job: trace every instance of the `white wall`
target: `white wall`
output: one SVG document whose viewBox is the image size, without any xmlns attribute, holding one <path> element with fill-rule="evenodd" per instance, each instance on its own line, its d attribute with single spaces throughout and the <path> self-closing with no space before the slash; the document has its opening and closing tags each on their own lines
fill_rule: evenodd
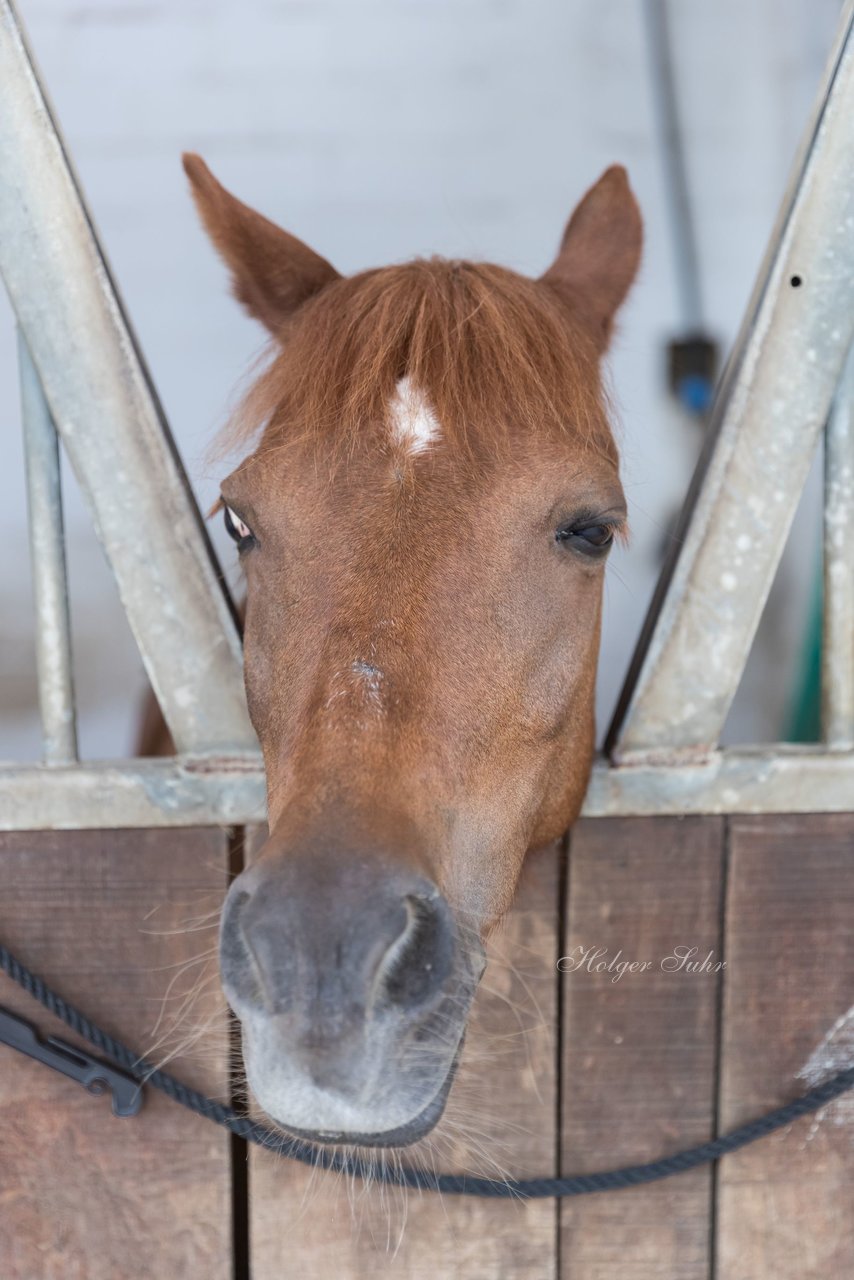
<svg viewBox="0 0 854 1280">
<path fill-rule="evenodd" d="M 422 253 L 481 257 L 537 273 L 547 264 L 572 203 L 608 162 L 627 163 L 647 221 L 647 249 L 641 280 L 624 315 L 611 367 L 622 419 L 624 469 L 635 540 L 609 570 L 600 688 L 602 720 L 614 699 L 655 578 L 663 528 L 687 483 L 699 440 L 663 391 L 664 344 L 679 322 L 640 0 L 212 0 L 20 0 L 21 11 L 108 253 L 202 505 L 215 497 L 219 475 L 204 463 L 205 450 L 262 335 L 228 298 L 223 274 L 195 222 L 178 159 L 182 149 L 200 150 L 228 186 L 312 244 L 345 272 Z M 708 323 L 725 347 L 733 339 L 782 191 L 790 161 L 830 44 L 840 5 L 834 0 L 671 0 Z M 34 759 L 39 750 L 22 469 L 17 412 L 12 318 L 0 306 L 0 546 L 0 755 Z M 78 496 L 69 484 L 67 508 L 83 750 L 89 756 L 124 753 L 132 738 L 141 669 Z M 730 729 L 740 739 L 776 736 L 816 551 L 817 517 L 813 495 L 776 600 L 773 626 Z"/>
</svg>

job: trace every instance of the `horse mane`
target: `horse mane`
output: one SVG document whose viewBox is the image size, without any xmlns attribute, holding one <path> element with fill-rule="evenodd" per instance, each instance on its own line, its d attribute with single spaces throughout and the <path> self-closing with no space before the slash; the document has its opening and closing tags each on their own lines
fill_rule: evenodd
<svg viewBox="0 0 854 1280">
<path fill-rule="evenodd" d="M 596 347 L 567 301 L 546 285 L 495 265 L 430 258 L 368 271 L 332 282 L 301 307 L 277 338 L 265 366 L 226 427 L 219 445 L 229 452 L 260 438 L 260 449 L 306 438 L 351 447 L 367 432 L 383 431 L 399 380 L 405 376 L 425 396 L 442 427 L 443 438 L 468 446 L 475 438 L 495 440 L 520 431 L 557 431 L 574 435 L 613 456 L 615 451 L 597 371 Z"/>
</svg>

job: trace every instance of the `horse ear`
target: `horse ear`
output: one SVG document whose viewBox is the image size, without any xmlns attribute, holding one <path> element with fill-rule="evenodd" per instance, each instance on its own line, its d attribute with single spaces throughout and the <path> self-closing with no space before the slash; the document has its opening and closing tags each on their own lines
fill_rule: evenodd
<svg viewBox="0 0 854 1280">
<path fill-rule="evenodd" d="M 541 279 L 562 295 L 575 311 L 581 312 L 592 328 L 599 352 L 604 351 L 610 339 L 614 317 L 635 278 L 640 261 L 643 231 L 640 211 L 629 186 L 626 170 L 616 164 L 607 169 L 596 184 L 586 193 L 571 216 L 565 231 L 557 257 Z"/>
<path fill-rule="evenodd" d="M 234 295 L 275 336 L 298 307 L 326 285 L 340 278 L 332 265 L 302 242 L 238 200 L 219 183 L 200 156 L 186 152 L 183 163 L 200 217 L 212 241 L 231 272 Z"/>
</svg>

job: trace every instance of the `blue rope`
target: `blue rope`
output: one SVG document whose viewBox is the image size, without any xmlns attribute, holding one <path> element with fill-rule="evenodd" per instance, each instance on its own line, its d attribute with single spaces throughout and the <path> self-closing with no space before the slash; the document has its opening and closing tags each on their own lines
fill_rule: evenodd
<svg viewBox="0 0 854 1280">
<path fill-rule="evenodd" d="M 344 1155 L 294 1139 L 240 1115 L 228 1106 L 213 1100 L 136 1056 L 128 1047 L 102 1030 L 56 993 L 0 943 L 0 968 L 44 1007 L 136 1079 L 153 1086 L 184 1107 L 224 1127 L 245 1140 L 311 1166 L 409 1188 L 476 1197 L 561 1198 L 646 1184 L 706 1164 L 753 1142 L 807 1114 L 814 1113 L 854 1086 L 854 1066 L 847 1068 L 791 1102 L 737 1128 L 729 1134 L 657 1160 L 594 1173 L 562 1177 L 497 1180 L 467 1175 L 438 1174 L 408 1167 L 377 1166 L 358 1157 Z"/>
</svg>

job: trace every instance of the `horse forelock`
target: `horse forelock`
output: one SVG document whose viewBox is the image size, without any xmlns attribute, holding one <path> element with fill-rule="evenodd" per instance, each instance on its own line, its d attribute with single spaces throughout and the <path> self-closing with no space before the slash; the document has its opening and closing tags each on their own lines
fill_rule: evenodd
<svg viewBox="0 0 854 1280">
<path fill-rule="evenodd" d="M 314 442 L 328 450 L 352 450 L 367 440 L 382 441 L 415 457 L 440 437 L 446 446 L 471 451 L 511 442 L 520 433 L 568 433 L 598 452 L 615 453 L 598 370 L 598 354 L 580 318 L 547 285 L 493 265 L 432 258 L 365 272 L 333 283 L 303 305 L 276 338 L 267 361 L 224 431 L 220 445 L 226 452 L 254 445 L 262 452 L 291 442 Z"/>
</svg>

